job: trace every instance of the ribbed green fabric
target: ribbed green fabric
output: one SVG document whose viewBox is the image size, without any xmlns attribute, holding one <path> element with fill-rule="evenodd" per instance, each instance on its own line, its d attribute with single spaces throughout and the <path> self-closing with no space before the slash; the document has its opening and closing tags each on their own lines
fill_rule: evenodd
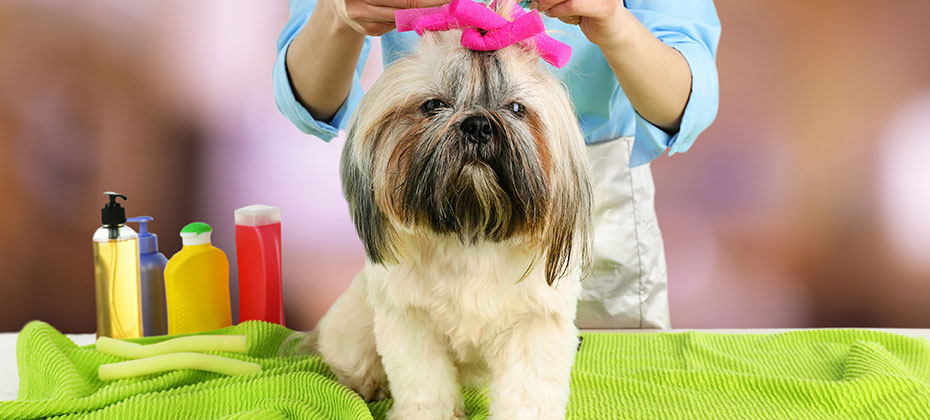
<svg viewBox="0 0 930 420">
<path fill-rule="evenodd" d="M 261 364 L 262 373 L 233 377 L 201 371 L 181 370 L 109 382 L 101 382 L 96 375 L 100 364 L 116 362 L 123 359 L 96 351 L 93 346 L 79 347 L 46 323 L 34 321 L 25 326 L 18 336 L 17 351 L 20 385 L 17 401 L 0 402 L 0 420 L 47 418 L 60 415 L 68 419 L 303 419 L 372 419 L 367 406 L 355 393 L 334 381 L 332 374 L 319 358 L 310 356 L 277 357 L 282 345 L 294 332 L 278 325 L 254 321 L 210 332 L 214 334 L 244 334 L 248 336 L 248 349 L 246 353 L 212 353 Z M 151 343 L 164 340 L 164 336 L 131 340 L 140 343 Z"/>
<path fill-rule="evenodd" d="M 574 368 L 568 418 L 575 420 L 637 419 L 688 420 L 702 419 L 739 420 L 842 420 L 923 420 L 930 419 L 930 343 L 926 340 L 867 330 L 801 330 L 773 335 L 714 334 L 697 332 L 645 334 L 586 334 Z"/>
<path fill-rule="evenodd" d="M 843 420 L 930 420 L 930 344 L 925 340 L 866 330 L 806 330 L 772 335 L 738 335 L 697 333 L 587 333 L 575 363 L 568 417 L 572 420 L 654 419 L 659 420 L 764 420 Z M 209 333 L 248 334 L 250 350 L 244 355 L 225 353 L 221 354 L 262 364 L 261 374 L 237 377 L 185 370 L 106 383 L 96 379 L 97 366 L 120 359 L 94 351 L 93 346 L 78 347 L 47 324 L 32 321 L 20 333 L 17 350 L 21 381 L 18 401 L 0 402 L 0 419 L 29 419 L 59 416 L 69 419 L 382 419 L 391 402 L 387 400 L 366 405 L 358 396 L 334 382 L 332 373 L 313 356 L 276 357 L 281 346 L 293 332 L 274 324 L 251 322 Z M 488 399 L 484 390 L 465 389 L 466 405 L 472 420 L 487 419 Z M 151 343 L 165 338 L 153 337 L 133 341 Z"/>
</svg>

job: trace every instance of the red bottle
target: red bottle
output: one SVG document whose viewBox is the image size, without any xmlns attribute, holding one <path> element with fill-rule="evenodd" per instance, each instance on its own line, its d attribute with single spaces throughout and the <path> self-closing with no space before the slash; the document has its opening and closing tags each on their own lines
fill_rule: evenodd
<svg viewBox="0 0 930 420">
<path fill-rule="evenodd" d="M 285 325 L 284 318 L 282 289 L 280 209 L 264 205 L 251 205 L 235 210 L 236 249 L 239 285 L 239 322 L 250 320 L 260 320 Z"/>
</svg>

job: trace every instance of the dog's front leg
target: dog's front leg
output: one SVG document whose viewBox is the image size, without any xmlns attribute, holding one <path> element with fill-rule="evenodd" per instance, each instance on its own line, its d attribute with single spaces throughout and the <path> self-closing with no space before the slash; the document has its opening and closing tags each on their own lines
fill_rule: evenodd
<svg viewBox="0 0 930 420">
<path fill-rule="evenodd" d="M 570 372 L 577 346 L 577 331 L 571 319 L 555 316 L 535 315 L 522 318 L 497 340 L 495 347 L 488 357 L 492 370 L 490 420 L 564 420 L 569 391 Z"/>
<path fill-rule="evenodd" d="M 447 346 L 441 336 L 435 332 L 426 315 L 414 309 L 406 310 L 376 310 L 375 321 L 376 342 L 395 402 L 388 413 L 388 420 L 465 420 L 463 398 L 456 380 L 456 372 Z"/>
</svg>

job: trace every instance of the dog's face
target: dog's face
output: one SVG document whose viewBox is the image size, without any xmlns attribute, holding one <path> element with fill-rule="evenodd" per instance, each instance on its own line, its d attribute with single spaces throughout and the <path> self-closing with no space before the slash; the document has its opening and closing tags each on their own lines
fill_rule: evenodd
<svg viewBox="0 0 930 420">
<path fill-rule="evenodd" d="M 396 262 L 403 258 L 400 234 L 454 235 L 467 245 L 482 241 L 512 241 L 533 250 L 546 261 L 546 279 L 551 283 L 587 252 L 591 193 L 583 139 L 567 92 L 540 63 L 537 55 L 518 45 L 491 52 L 470 51 L 459 45 L 459 30 L 427 34 L 416 53 L 390 65 L 367 93 L 351 121 L 341 166 L 343 187 L 355 223 L 369 259 L 375 263 Z"/>
</svg>

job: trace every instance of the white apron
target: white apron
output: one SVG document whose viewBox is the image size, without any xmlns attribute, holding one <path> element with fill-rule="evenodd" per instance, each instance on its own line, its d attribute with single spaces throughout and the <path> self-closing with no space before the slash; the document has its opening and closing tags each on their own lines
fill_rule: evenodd
<svg viewBox="0 0 930 420">
<path fill-rule="evenodd" d="M 618 139 L 587 146 L 591 169 L 594 194 L 593 223 L 593 264 L 590 272 L 582 281 L 582 291 L 578 304 L 576 324 L 579 328 L 670 328 L 667 293 L 667 275 L 663 243 L 654 208 L 654 184 L 648 163 L 631 169 L 629 163 L 634 137 L 623 137 Z"/>
</svg>

